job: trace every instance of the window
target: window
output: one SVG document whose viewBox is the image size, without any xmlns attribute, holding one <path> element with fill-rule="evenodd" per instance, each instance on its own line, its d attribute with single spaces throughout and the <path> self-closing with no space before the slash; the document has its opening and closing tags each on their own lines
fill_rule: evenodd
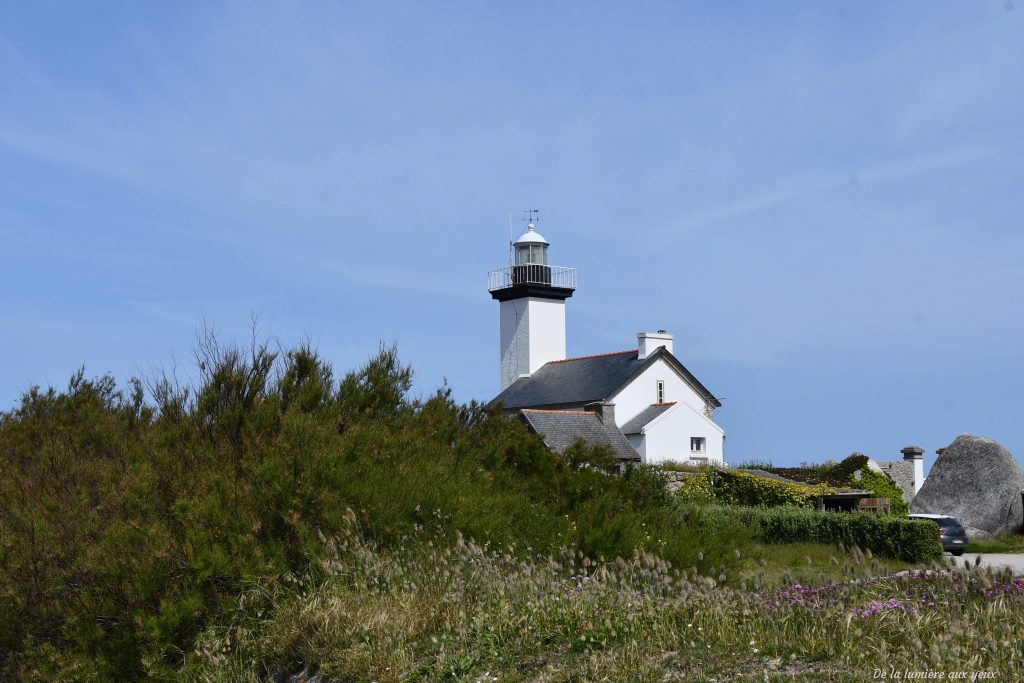
<svg viewBox="0 0 1024 683">
<path fill-rule="evenodd" d="M 533 245 L 531 248 L 531 258 L 530 263 L 544 265 L 547 261 L 547 245 Z"/>
<path fill-rule="evenodd" d="M 525 265 L 530 263 L 530 245 L 521 245 L 516 248 L 516 261 L 517 265 Z"/>
<path fill-rule="evenodd" d="M 706 440 L 702 437 L 691 437 L 691 453 L 704 453 Z"/>
<path fill-rule="evenodd" d="M 664 381 L 658 380 L 656 383 L 656 403 L 664 403 L 665 396 L 664 385 Z"/>
<path fill-rule="evenodd" d="M 547 261 L 547 245 L 537 244 L 523 244 L 516 247 L 516 265 L 545 265 Z"/>
</svg>

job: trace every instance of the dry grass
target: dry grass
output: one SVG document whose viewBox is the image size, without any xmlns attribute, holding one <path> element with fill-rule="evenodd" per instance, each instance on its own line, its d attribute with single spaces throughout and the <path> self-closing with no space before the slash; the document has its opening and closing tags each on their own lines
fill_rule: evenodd
<svg viewBox="0 0 1024 683">
<path fill-rule="evenodd" d="M 521 554 L 461 540 L 453 547 L 435 545 L 426 538 L 412 539 L 403 550 L 384 552 L 362 543 L 354 530 L 334 543 L 334 554 L 315 578 L 258 584 L 243 596 L 230 622 L 204 633 L 184 673 L 196 680 L 256 681 L 278 673 L 317 672 L 326 680 L 500 680 L 581 681 L 604 680 L 867 680 L 875 668 L 995 671 L 1006 681 L 1024 677 L 1024 664 L 1017 637 L 1024 625 L 1024 582 L 975 569 L 885 576 L 888 569 L 857 550 L 827 564 L 845 578 L 810 588 L 761 572 L 730 586 L 692 570 L 677 570 L 650 554 L 598 564 L 566 550 L 556 557 L 524 559 Z"/>
</svg>

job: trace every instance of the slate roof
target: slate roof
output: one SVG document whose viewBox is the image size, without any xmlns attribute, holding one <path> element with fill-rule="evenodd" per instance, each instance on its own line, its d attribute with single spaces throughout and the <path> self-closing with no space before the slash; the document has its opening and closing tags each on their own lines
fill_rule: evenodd
<svg viewBox="0 0 1024 683">
<path fill-rule="evenodd" d="M 675 402 L 662 403 L 652 404 L 631 419 L 621 427 L 621 431 L 625 434 L 640 434 L 644 427 L 670 408 L 675 405 Z"/>
<path fill-rule="evenodd" d="M 510 409 L 543 406 L 570 405 L 606 400 L 629 381 L 658 359 L 664 357 L 700 395 L 717 407 L 721 404 L 674 356 L 661 347 L 642 361 L 638 359 L 638 351 L 634 350 L 548 362 L 528 377 L 521 377 L 499 394 L 491 403 L 503 402 L 505 408 Z"/>
<path fill-rule="evenodd" d="M 609 447 L 619 460 L 639 460 L 639 455 L 619 429 L 613 424 L 605 424 L 596 413 L 588 411 L 538 410 L 526 409 L 521 411 L 522 416 L 532 430 L 541 435 L 546 445 L 551 449 L 560 453 L 575 443 L 578 439 L 582 439 L 590 445 L 603 445 Z"/>
<path fill-rule="evenodd" d="M 914 462 L 906 460 L 901 460 L 897 461 L 875 461 L 881 470 L 891 478 L 902 491 L 903 500 L 908 503 L 912 500 L 915 494 L 914 487 Z"/>
</svg>

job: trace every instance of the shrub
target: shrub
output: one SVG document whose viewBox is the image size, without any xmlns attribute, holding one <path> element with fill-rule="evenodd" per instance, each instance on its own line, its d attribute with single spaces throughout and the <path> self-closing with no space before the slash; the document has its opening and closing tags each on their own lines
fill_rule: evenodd
<svg viewBox="0 0 1024 683">
<path fill-rule="evenodd" d="M 715 498 L 709 473 L 705 472 L 700 472 L 682 478 L 676 491 L 676 495 L 683 499 L 688 501 L 701 503 L 712 502 Z"/>
<path fill-rule="evenodd" d="M 909 513 L 909 504 L 904 501 L 902 492 L 892 479 L 886 474 L 872 471 L 866 467 L 860 471 L 860 478 L 851 477 L 851 486 L 870 491 L 873 497 L 890 499 L 890 514 L 901 517 L 906 517 Z"/>
<path fill-rule="evenodd" d="M 713 485 L 715 499 L 722 502 L 740 505 L 757 506 L 792 506 L 809 508 L 814 506 L 817 498 L 828 491 L 828 487 L 798 485 L 748 473 L 723 471 L 718 473 Z"/>
<path fill-rule="evenodd" d="M 795 467 L 791 468 L 771 468 L 771 472 L 793 480 L 816 485 L 828 485 L 833 487 L 862 489 L 870 492 L 872 497 L 889 499 L 891 515 L 906 516 L 909 512 L 909 506 L 903 499 L 902 491 L 889 476 L 883 473 L 875 472 L 868 468 L 868 457 L 859 453 L 854 453 L 838 463 L 832 462 L 821 465 Z"/>
<path fill-rule="evenodd" d="M 399 362 L 394 347 L 384 347 L 362 367 L 336 380 L 332 369 L 308 346 L 277 354 L 258 342 L 247 349 L 223 348 L 206 334 L 200 338 L 198 383 L 186 389 L 164 378 L 150 384 L 154 405 L 146 405 L 139 381 L 122 392 L 110 376 L 89 380 L 80 371 L 64 390 L 29 390 L 17 408 L 0 416 L 0 679 L 18 679 L 21 671 L 52 680 L 171 678 L 192 649 L 195 635 L 216 620 L 253 581 L 314 571 L 324 562 L 324 540 L 351 526 L 344 511 L 353 509 L 361 535 L 384 550 L 403 546 L 417 534 L 443 546 L 460 535 L 488 547 L 515 548 L 514 553 L 555 553 L 562 547 L 588 556 L 627 557 L 646 550 L 683 567 L 733 566 L 732 553 L 750 533 L 737 522 L 727 536 L 716 527 L 691 527 L 676 513 L 662 477 L 648 468 L 635 468 L 624 478 L 604 473 L 609 453 L 577 444 L 567 458 L 552 453 L 518 421 L 477 404 L 457 405 L 446 387 L 421 401 L 407 398 L 412 372 Z"/>
<path fill-rule="evenodd" d="M 866 470 L 868 457 L 859 453 L 854 453 L 840 462 L 831 461 L 827 463 L 813 466 L 804 465 L 800 467 L 782 467 L 770 468 L 771 472 L 790 479 L 810 484 L 824 484 L 836 487 L 850 487 L 853 473 L 858 470 Z"/>
<path fill-rule="evenodd" d="M 829 487 L 794 484 L 750 473 L 725 470 L 705 470 L 686 477 L 681 481 L 676 493 L 680 498 L 693 502 L 704 502 L 715 501 L 728 504 L 752 506 L 793 506 L 807 508 L 813 507 L 818 497 L 829 492 Z"/>
<path fill-rule="evenodd" d="M 721 524 L 739 520 L 754 530 L 757 537 L 767 543 L 779 543 L 814 542 L 866 549 L 877 555 L 922 564 L 942 557 L 942 548 L 933 524 L 887 516 L 878 516 L 859 513 L 821 512 L 785 507 L 770 508 L 709 506 L 702 513 L 710 524 Z M 683 504 L 681 509 L 692 513 L 692 507 Z"/>
</svg>

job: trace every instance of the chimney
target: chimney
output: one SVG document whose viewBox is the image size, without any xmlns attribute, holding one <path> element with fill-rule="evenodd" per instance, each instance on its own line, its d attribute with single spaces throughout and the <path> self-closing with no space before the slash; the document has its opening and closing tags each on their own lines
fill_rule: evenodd
<svg viewBox="0 0 1024 683">
<path fill-rule="evenodd" d="M 905 461 L 909 461 L 913 463 L 914 469 L 914 495 L 919 491 L 924 482 L 923 459 L 924 449 L 917 446 L 907 446 L 901 450 Z"/>
<path fill-rule="evenodd" d="M 658 347 L 664 346 L 669 353 L 673 353 L 673 344 L 674 336 L 668 333 L 664 330 L 659 330 L 656 332 L 642 332 L 637 334 L 638 344 L 638 359 L 643 360 L 656 351 Z"/>
<path fill-rule="evenodd" d="M 584 410 L 590 412 L 594 412 L 604 424 L 616 426 L 614 408 L 614 403 L 603 401 L 598 401 L 584 405 Z"/>
</svg>

